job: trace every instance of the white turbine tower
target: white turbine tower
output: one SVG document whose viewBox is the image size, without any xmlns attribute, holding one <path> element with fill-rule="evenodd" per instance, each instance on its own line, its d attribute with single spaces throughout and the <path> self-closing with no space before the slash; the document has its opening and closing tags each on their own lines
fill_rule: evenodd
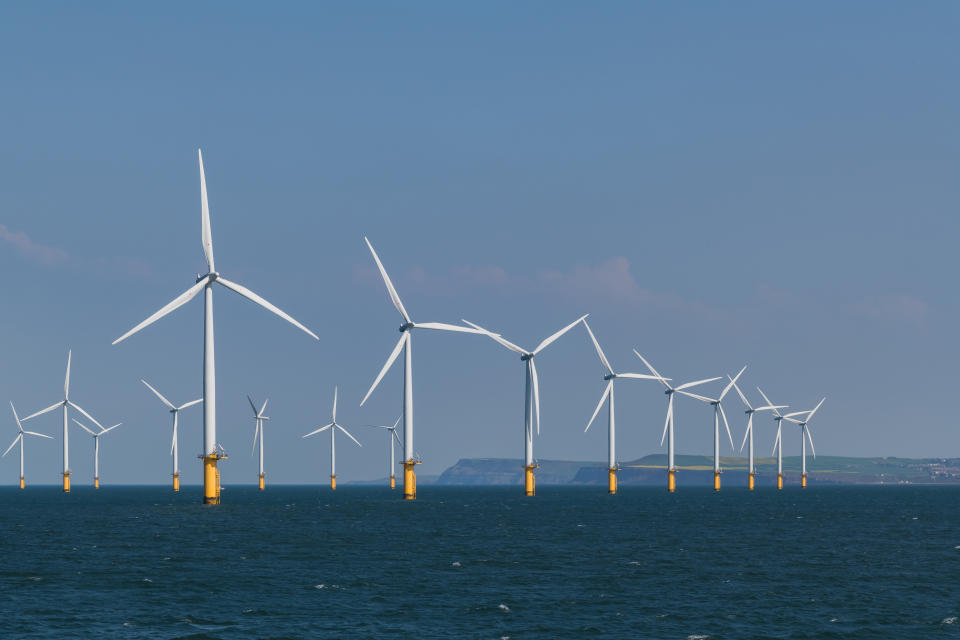
<svg viewBox="0 0 960 640">
<path fill-rule="evenodd" d="M 783 486 L 782 451 L 782 421 L 784 417 L 777 408 L 773 408 L 774 419 L 777 426 L 777 433 L 772 454 L 776 452 L 777 458 L 777 486 L 778 490 L 782 490 Z M 769 406 L 775 406 L 767 397 L 759 387 L 756 388 Z"/>
<path fill-rule="evenodd" d="M 660 375 L 638 351 L 634 348 L 635 353 L 650 371 L 665 387 L 665 393 L 668 397 L 667 411 L 664 429 L 660 443 L 662 447 L 665 437 L 667 439 L 668 453 L 668 491 L 674 492 L 676 488 L 675 443 L 675 409 L 674 396 L 677 392 L 721 379 L 717 377 L 685 383 L 675 387 L 668 384 L 668 379 Z"/>
<path fill-rule="evenodd" d="M 524 446 L 525 495 L 531 497 L 535 495 L 535 481 L 534 470 L 540 466 L 535 464 L 533 453 L 533 426 L 536 422 L 536 432 L 539 437 L 540 429 L 540 405 L 538 376 L 534 358 L 544 349 L 587 317 L 587 313 L 553 334 L 544 340 L 532 351 L 524 349 L 504 339 L 498 334 L 493 333 L 471 322 L 463 320 L 469 325 L 478 331 L 488 336 L 511 351 L 520 354 L 520 358 L 525 364 L 526 375 L 525 380 Z"/>
<path fill-rule="evenodd" d="M 25 486 L 24 463 L 24 435 L 30 435 L 50 439 L 54 439 L 50 436 L 30 431 L 24 430 L 12 402 L 10 402 L 11 407 L 18 429 L 18 434 L 6 451 L 0 457 L 4 457 L 18 442 L 20 445 L 20 461 L 19 488 L 23 490 Z"/>
<path fill-rule="evenodd" d="M 331 469 L 330 474 L 332 491 L 336 489 L 335 445 L 335 434 L 337 429 L 339 429 L 359 446 L 362 446 L 345 428 L 337 423 L 336 417 L 338 390 L 336 386 L 331 417 L 332 417 L 332 422 L 301 437 L 306 438 L 329 429 L 331 434 Z"/>
<path fill-rule="evenodd" d="M 812 411 L 800 411 L 787 414 L 783 417 L 791 422 L 798 424 L 801 428 L 802 458 L 802 464 L 801 487 L 805 488 L 807 484 L 806 462 L 805 458 L 806 454 L 806 443 L 808 439 L 815 459 L 816 455 L 811 435 L 807 424 L 826 399 L 825 396 Z M 797 416 L 807 414 L 805 418 L 797 420 Z"/>
<path fill-rule="evenodd" d="M 220 504 L 220 490 L 218 461 L 226 457 L 216 438 L 216 406 L 213 301 L 213 285 L 217 283 L 252 301 L 284 319 L 314 338 L 319 339 L 315 334 L 281 310 L 247 288 L 221 277 L 215 269 L 209 210 L 202 157 L 202 153 L 198 149 L 201 189 L 201 239 L 209 273 L 197 277 L 196 283 L 179 296 L 112 343 L 118 343 L 180 307 L 195 297 L 200 291 L 204 290 L 204 338 L 203 371 L 204 423 L 203 440 L 204 482 L 204 495 L 203 500 L 205 504 Z"/>
<path fill-rule="evenodd" d="M 99 450 L 100 436 L 122 425 L 122 423 L 116 424 L 108 428 L 101 428 L 101 432 L 95 432 L 74 418 L 73 421 L 79 426 L 93 436 L 94 440 L 94 488 L 99 490 Z"/>
<path fill-rule="evenodd" d="M 745 413 L 748 417 L 747 426 L 740 451 L 742 452 L 745 445 L 749 442 L 748 454 L 748 490 L 754 490 L 755 486 L 755 465 L 754 444 L 753 421 L 753 414 L 758 411 L 772 411 L 787 408 L 787 405 L 753 407 L 748 400 L 737 384 L 734 381 L 734 388 L 746 407 Z"/>
<path fill-rule="evenodd" d="M 83 409 L 69 399 L 69 388 L 72 351 L 68 350 L 68 359 L 64 387 L 64 399 L 46 408 L 31 414 L 22 420 L 25 421 L 62 407 L 62 418 L 63 450 L 62 454 L 63 470 L 63 492 L 70 492 L 69 446 L 68 419 L 68 408 L 71 407 L 75 409 L 92 422 L 102 429 L 102 425 Z"/>
<path fill-rule="evenodd" d="M 180 487 L 180 475 L 178 451 L 178 415 L 181 410 L 197 404 L 203 401 L 202 397 L 179 406 L 176 406 L 161 394 L 142 378 L 141 382 L 157 396 L 169 409 L 173 417 L 172 440 L 170 453 L 172 457 L 172 465 L 173 491 L 178 492 Z"/>
<path fill-rule="evenodd" d="M 265 408 L 270 399 L 266 399 L 259 411 L 250 396 L 247 396 L 255 418 L 255 432 L 253 446 L 251 455 L 256 448 L 259 441 L 259 475 L 258 486 L 261 491 L 265 489 L 263 428 L 263 422 L 271 419 L 264 415 Z"/>
<path fill-rule="evenodd" d="M 360 404 L 364 404 L 396 359 L 403 348 L 404 354 L 403 421 L 403 437 L 404 455 L 402 463 L 404 468 L 404 499 L 411 500 L 416 499 L 416 479 L 414 467 L 419 462 L 414 459 L 413 436 L 413 392 L 412 369 L 412 330 L 417 329 L 428 329 L 469 333 L 479 333 L 478 331 L 465 327 L 437 322 L 419 323 L 413 322 L 407 313 L 383 265 L 369 240 L 363 237 L 374 259 L 385 284 L 392 302 L 403 318 L 404 322 L 399 329 L 401 336 L 383 367 Z"/>
<path fill-rule="evenodd" d="M 592 341 L 601 362 L 606 371 L 603 378 L 607 383 L 605 390 L 585 429 L 585 433 L 589 429 L 605 401 L 608 401 L 608 492 L 612 495 L 617 493 L 617 477 L 616 473 L 619 468 L 616 458 L 615 443 L 615 410 L 614 381 L 618 378 L 649 379 L 658 380 L 653 375 L 630 373 L 615 373 L 588 324 L 584 318 L 583 323 Z"/>
<path fill-rule="evenodd" d="M 394 471 L 396 458 L 394 444 L 398 444 L 402 447 L 402 442 L 397 432 L 397 427 L 402 417 L 401 415 L 392 426 L 384 425 L 367 425 L 368 427 L 377 428 L 382 428 L 388 431 L 388 437 L 390 444 L 389 464 L 388 468 L 390 488 L 395 489 L 396 484 Z"/>
</svg>

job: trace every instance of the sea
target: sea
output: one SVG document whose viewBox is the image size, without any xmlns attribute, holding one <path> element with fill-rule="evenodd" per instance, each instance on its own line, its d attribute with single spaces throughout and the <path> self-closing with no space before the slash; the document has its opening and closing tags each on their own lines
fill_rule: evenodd
<svg viewBox="0 0 960 640">
<path fill-rule="evenodd" d="M 387 487 L 311 486 L 226 487 L 220 506 L 202 506 L 199 487 L 186 487 L 177 495 L 165 487 L 104 487 L 97 491 L 80 485 L 67 495 L 54 487 L 0 488 L 0 638 L 644 638 L 694 640 L 713 638 L 960 638 L 960 488 L 909 486 L 770 488 L 680 488 L 673 495 L 656 488 L 625 487 L 613 497 L 601 487 L 541 486 L 536 497 L 525 498 L 519 487 L 475 488 L 423 486 L 416 501 L 405 502 Z"/>
</svg>

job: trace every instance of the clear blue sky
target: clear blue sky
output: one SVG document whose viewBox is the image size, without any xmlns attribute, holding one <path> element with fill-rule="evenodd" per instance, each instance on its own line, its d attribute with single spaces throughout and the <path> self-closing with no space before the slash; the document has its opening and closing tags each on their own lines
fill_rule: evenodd
<svg viewBox="0 0 960 640">
<path fill-rule="evenodd" d="M 126 423 L 103 441 L 103 482 L 168 482 L 169 415 L 137 380 L 143 376 L 178 403 L 200 393 L 202 304 L 199 299 L 117 347 L 109 343 L 190 285 L 202 269 L 196 147 L 204 147 L 218 270 L 266 297 L 320 334 L 320 343 L 223 288 L 216 292 L 219 434 L 232 457 L 223 470 L 225 483 L 254 482 L 253 424 L 244 394 L 268 398 L 267 482 L 326 481 L 329 441 L 299 436 L 327 422 L 334 384 L 341 384 L 341 419 L 365 445 L 339 444 L 338 470 L 344 482 L 385 475 L 386 436 L 358 425 L 393 421 L 400 412 L 400 368 L 391 373 L 364 409 L 357 405 L 397 339 L 399 322 L 361 238 L 371 237 L 414 319 L 454 322 L 467 317 L 527 347 L 586 311 L 615 368 L 642 371 L 629 349 L 636 346 L 665 374 L 681 380 L 733 373 L 746 363 L 745 388 L 760 384 L 775 401 L 806 409 L 829 396 L 811 429 L 822 454 L 933 456 L 960 454 L 955 405 L 958 351 L 955 265 L 958 219 L 960 7 L 950 2 L 868 3 L 338 3 L 6 4 L 0 7 L 0 131 L 0 266 L 4 275 L 0 393 L 26 414 L 60 398 L 67 347 L 74 348 L 72 397 L 106 423 Z M 464 456 L 522 457 L 522 365 L 515 355 L 481 337 L 420 333 L 415 350 L 417 449 L 425 458 L 421 473 L 435 473 Z M 582 432 L 603 388 L 600 365 L 581 329 L 540 356 L 544 429 L 534 448 L 537 458 L 604 459 L 605 424 Z M 618 455 L 624 461 L 658 451 L 665 397 L 654 383 L 618 386 Z M 711 408 L 688 401 L 679 403 L 678 448 L 683 453 L 711 452 Z M 27 464 L 33 481 L 57 482 L 59 443 L 30 441 Z M 187 482 L 199 482 L 200 410 L 184 413 L 183 468 Z M 77 483 L 93 475 L 90 437 L 74 429 L 70 450 Z M 758 424 L 758 451 L 770 452 L 773 430 L 765 419 Z M 58 417 L 37 418 L 34 428 L 59 436 Z M 16 458 L 0 461 L 0 481 L 15 481 Z M 733 397 L 729 403 L 738 447 L 744 423 Z M 2 418 L 3 447 L 16 433 L 11 419 Z M 799 452 L 799 433 L 789 431 L 784 452 Z"/>
</svg>

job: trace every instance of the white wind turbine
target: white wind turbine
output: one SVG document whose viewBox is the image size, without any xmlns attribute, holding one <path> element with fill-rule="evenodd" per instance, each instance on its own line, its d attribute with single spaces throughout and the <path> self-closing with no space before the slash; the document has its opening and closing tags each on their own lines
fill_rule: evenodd
<svg viewBox="0 0 960 640">
<path fill-rule="evenodd" d="M 95 432 L 74 418 L 73 421 L 79 426 L 93 436 L 94 440 L 94 488 L 99 490 L 99 456 L 100 442 L 99 438 L 110 431 L 122 425 L 122 423 L 116 424 L 108 428 L 101 428 L 101 432 Z"/>
<path fill-rule="evenodd" d="M 11 407 L 18 429 L 18 434 L 6 451 L 0 457 L 4 457 L 18 442 L 20 445 L 20 461 L 19 488 L 23 490 L 25 486 L 24 463 L 24 435 L 30 435 L 50 439 L 54 439 L 50 436 L 30 431 L 24 430 L 12 402 L 10 402 Z"/>
<path fill-rule="evenodd" d="M 604 402 L 608 401 L 608 491 L 611 495 L 617 493 L 617 478 L 616 473 L 619 468 L 616 460 L 615 441 L 615 410 L 614 381 L 618 378 L 649 379 L 657 380 L 658 378 L 652 375 L 632 373 L 615 373 L 601 348 L 586 320 L 584 318 L 583 323 L 588 333 L 606 372 L 603 379 L 607 382 L 605 390 L 585 429 L 585 432 L 590 428 Z"/>
<path fill-rule="evenodd" d="M 802 465 L 801 485 L 804 489 L 807 485 L 806 461 L 805 459 L 806 453 L 806 441 L 809 440 L 810 445 L 814 458 L 816 457 L 815 450 L 810 432 L 807 424 L 826 399 L 825 396 L 812 411 L 800 411 L 787 414 L 783 417 L 791 422 L 798 424 L 801 428 L 802 456 Z M 805 418 L 797 420 L 797 416 L 807 414 Z"/>
<path fill-rule="evenodd" d="M 264 415 L 265 408 L 270 399 L 266 399 L 259 411 L 250 396 L 247 396 L 255 418 L 255 435 L 251 455 L 256 448 L 259 440 L 259 476 L 258 485 L 260 490 L 264 490 L 265 486 L 263 432 L 263 422 L 271 419 Z"/>
<path fill-rule="evenodd" d="M 685 383 L 675 387 L 668 384 L 668 379 L 660 375 L 638 351 L 634 348 L 635 353 L 650 371 L 665 387 L 665 393 L 668 397 L 668 404 L 664 430 L 660 443 L 662 447 L 665 437 L 667 439 L 668 453 L 668 491 L 673 492 L 677 486 L 675 478 L 676 468 L 674 461 L 675 457 L 675 418 L 674 395 L 678 392 L 703 384 L 719 380 L 719 376 L 712 378 Z"/>
<path fill-rule="evenodd" d="M 390 488 L 395 490 L 395 475 L 394 471 L 396 458 L 394 444 L 398 444 L 402 447 L 402 442 L 397 432 L 397 427 L 402 417 L 401 415 L 392 426 L 384 425 L 366 425 L 373 428 L 382 428 L 388 431 L 388 438 L 390 442 L 390 453 L 388 469 L 389 475 Z"/>
<path fill-rule="evenodd" d="M 532 351 L 524 349 L 506 340 L 500 336 L 466 320 L 464 322 L 514 352 L 520 354 L 520 358 L 525 364 L 526 375 L 525 380 L 524 446 L 525 496 L 535 496 L 535 482 L 534 469 L 538 468 L 534 461 L 533 454 L 533 426 L 536 422 L 536 432 L 539 437 L 540 429 L 540 409 L 539 386 L 537 371 L 534 361 L 535 356 L 560 337 L 586 318 L 590 314 L 586 314 L 553 334 L 544 340 Z"/>
<path fill-rule="evenodd" d="M 331 436 L 331 469 L 330 473 L 332 490 L 336 490 L 335 446 L 335 435 L 337 428 L 341 431 L 357 444 L 358 446 L 362 446 L 345 428 L 337 423 L 336 417 L 338 390 L 335 385 L 335 391 L 331 418 L 332 416 L 332 422 L 301 437 L 306 438 L 329 429 Z"/>
<path fill-rule="evenodd" d="M 746 368 L 745 365 L 740 371 L 723 389 L 720 395 L 716 398 L 711 398 L 685 391 L 679 391 L 683 394 L 710 404 L 714 407 L 714 442 L 714 490 L 719 491 L 721 486 L 720 473 L 721 475 L 720 462 L 720 435 L 719 426 L 720 418 L 722 418 L 731 445 L 731 449 L 735 449 L 732 436 L 722 403 L 723 399 Z"/>
<path fill-rule="evenodd" d="M 284 312 L 247 288 L 221 277 L 215 269 L 207 192 L 201 151 L 198 149 L 201 189 L 201 240 L 208 268 L 207 275 L 197 275 L 196 284 L 112 343 L 118 343 L 180 307 L 195 297 L 200 291 L 204 290 L 204 337 L 203 370 L 204 423 L 203 438 L 204 486 L 204 504 L 220 504 L 218 460 L 226 457 L 218 446 L 216 435 L 216 404 L 213 305 L 213 284 L 217 283 L 252 301 L 284 319 L 314 338 L 319 339 L 315 334 Z"/>
<path fill-rule="evenodd" d="M 170 452 L 172 457 L 172 463 L 173 491 L 178 492 L 180 487 L 179 479 L 180 475 L 178 451 L 178 415 L 181 410 L 197 404 L 203 401 L 202 397 L 179 406 L 176 406 L 161 394 L 142 378 L 141 382 L 149 389 L 169 408 L 173 418 L 172 439 Z"/>
<path fill-rule="evenodd" d="M 25 421 L 62 407 L 63 443 L 62 461 L 63 465 L 63 492 L 70 492 L 69 446 L 68 417 L 68 408 L 72 407 L 78 411 L 84 416 L 102 429 L 102 425 L 83 409 L 69 399 L 69 390 L 72 350 L 68 350 L 68 359 L 64 387 L 64 399 L 46 408 L 31 414 L 22 420 Z"/>
<path fill-rule="evenodd" d="M 745 445 L 749 442 L 748 455 L 748 490 L 754 490 L 755 486 L 755 465 L 754 444 L 753 421 L 753 413 L 760 411 L 774 411 L 788 407 L 784 405 L 775 406 L 769 405 L 757 407 L 753 407 L 748 400 L 737 384 L 734 381 L 734 388 L 746 407 L 745 413 L 748 417 L 747 426 L 741 448 L 741 453 Z"/>
<path fill-rule="evenodd" d="M 399 329 L 401 336 L 383 367 L 359 405 L 363 405 L 397 358 L 402 348 L 404 352 L 403 422 L 403 439 L 404 455 L 402 463 L 404 468 L 404 499 L 412 500 L 416 498 L 416 478 L 414 468 L 418 462 L 414 459 L 413 436 L 413 392 L 412 369 L 412 330 L 417 329 L 428 329 L 468 333 L 479 333 L 478 331 L 465 327 L 438 322 L 418 323 L 413 322 L 404 307 L 395 288 L 378 256 L 369 240 L 363 237 L 382 276 L 392 302 L 403 318 L 404 322 Z"/>
<path fill-rule="evenodd" d="M 773 451 L 777 456 L 777 486 L 778 490 L 782 490 L 783 486 L 782 451 L 782 421 L 784 417 L 777 408 L 772 409 L 774 415 L 774 419 L 777 425 L 777 433 Z M 758 391 L 769 406 L 774 406 L 761 389 L 757 387 Z"/>
</svg>

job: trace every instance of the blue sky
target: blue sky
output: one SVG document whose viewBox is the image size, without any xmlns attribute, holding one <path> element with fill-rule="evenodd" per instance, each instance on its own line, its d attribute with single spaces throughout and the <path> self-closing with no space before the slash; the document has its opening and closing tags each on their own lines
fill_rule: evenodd
<svg viewBox="0 0 960 640">
<path fill-rule="evenodd" d="M 387 440 L 361 424 L 392 422 L 400 412 L 400 369 L 393 371 L 362 410 L 357 405 L 394 344 L 399 323 L 361 237 L 371 237 L 414 319 L 454 322 L 467 317 L 529 347 L 584 312 L 617 369 L 643 371 L 629 350 L 635 346 L 665 374 L 681 380 L 733 373 L 746 363 L 745 388 L 760 384 L 775 401 L 804 409 L 829 396 L 812 427 L 818 453 L 853 455 L 946 456 L 960 450 L 952 399 L 959 381 L 954 258 L 958 226 L 958 13 L 954 3 L 521 3 L 457 3 L 76 5 L 6 5 L 0 8 L 0 115 L 5 153 L 0 154 L 0 265 L 5 276 L 0 392 L 26 414 L 59 398 L 67 349 L 74 348 L 73 398 L 104 422 L 126 424 L 103 441 L 103 482 L 168 482 L 169 415 L 137 380 L 143 376 L 178 403 L 200 394 L 202 305 L 199 299 L 117 347 L 109 343 L 186 288 L 202 270 L 196 147 L 204 147 L 218 269 L 289 312 L 321 336 L 319 343 L 223 288 L 216 292 L 219 437 L 231 455 L 224 482 L 254 482 L 253 424 L 244 394 L 270 398 L 267 450 L 268 483 L 323 481 L 328 472 L 328 440 L 298 437 L 327 421 L 334 383 L 341 385 L 341 418 L 365 446 L 339 445 L 338 470 L 343 481 L 384 476 Z M 522 368 L 516 356 L 480 336 L 420 334 L 415 349 L 417 448 L 431 474 L 465 456 L 522 457 Z M 544 429 L 534 448 L 537 458 L 604 459 L 605 425 L 582 431 L 603 389 L 600 364 L 579 328 L 540 356 Z M 655 384 L 618 385 L 618 454 L 623 461 L 658 451 L 665 399 Z M 712 450 L 710 406 L 680 403 L 678 449 L 686 454 Z M 30 442 L 27 474 L 40 483 L 57 481 L 59 443 Z M 184 481 L 199 482 L 200 410 L 184 413 Z M 75 429 L 70 451 L 77 483 L 92 475 L 92 441 Z M 759 423 L 758 451 L 769 452 L 774 436 L 767 421 Z M 744 422 L 733 399 L 728 405 L 738 446 Z M 16 458 L 0 461 L 0 481 L 15 481 Z M 59 436 L 58 419 L 45 415 L 33 427 Z M 800 434 L 789 432 L 784 452 L 798 453 Z"/>
</svg>

